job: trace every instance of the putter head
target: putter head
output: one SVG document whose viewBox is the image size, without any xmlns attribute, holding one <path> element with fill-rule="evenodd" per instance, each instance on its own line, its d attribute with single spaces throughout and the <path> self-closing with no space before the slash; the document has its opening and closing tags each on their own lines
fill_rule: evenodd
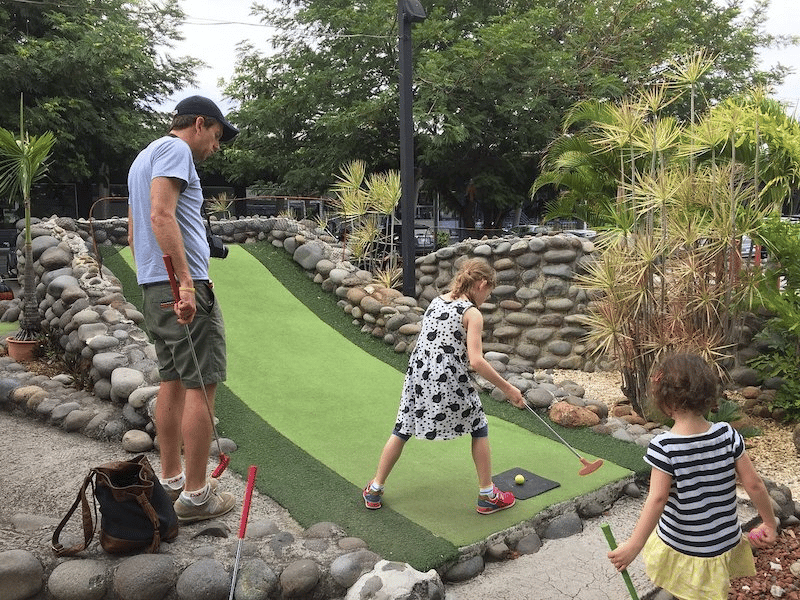
<svg viewBox="0 0 800 600">
<path fill-rule="evenodd" d="M 230 457 L 223 453 L 219 454 L 219 463 L 212 473 L 211 477 L 216 479 L 225 471 L 230 461 Z"/>
<path fill-rule="evenodd" d="M 594 472 L 600 468 L 603 464 L 603 459 L 598 459 L 594 462 L 590 462 L 587 460 L 582 458 L 580 462 L 584 465 L 582 469 L 580 469 L 579 474 L 581 476 L 585 476 L 590 474 Z"/>
</svg>

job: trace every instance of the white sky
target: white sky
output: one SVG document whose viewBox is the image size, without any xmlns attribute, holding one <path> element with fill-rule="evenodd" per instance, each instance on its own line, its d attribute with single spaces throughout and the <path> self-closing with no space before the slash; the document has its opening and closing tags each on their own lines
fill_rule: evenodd
<svg viewBox="0 0 800 600">
<path fill-rule="evenodd" d="M 170 111 L 181 98 L 194 94 L 204 95 L 217 102 L 224 113 L 232 109 L 232 104 L 223 98 L 221 89 L 216 86 L 219 78 L 229 79 L 232 75 L 236 58 L 236 44 L 245 39 L 250 40 L 256 48 L 266 53 L 271 52 L 270 38 L 273 30 L 260 24 L 256 18 L 250 15 L 251 0 L 180 0 L 187 18 L 182 30 L 186 39 L 173 50 L 177 55 L 189 55 L 202 60 L 209 65 L 196 73 L 198 84 L 195 88 L 184 89 L 163 105 L 164 110 Z M 800 117 L 800 46 L 791 48 L 767 50 L 761 54 L 762 66 L 770 66 L 779 62 L 798 71 L 788 76 L 783 86 L 775 90 L 774 96 L 779 100 L 789 104 L 788 113 Z M 777 35 L 800 34 L 800 7 L 797 0 L 771 0 L 766 30 Z M 270 0 L 265 0 L 262 4 L 270 4 Z"/>
</svg>

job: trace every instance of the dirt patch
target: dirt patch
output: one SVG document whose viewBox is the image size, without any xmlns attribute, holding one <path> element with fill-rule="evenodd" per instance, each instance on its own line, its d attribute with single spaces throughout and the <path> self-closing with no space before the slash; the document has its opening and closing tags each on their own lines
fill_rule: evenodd
<svg viewBox="0 0 800 600">
<path fill-rule="evenodd" d="M 760 550 L 755 553 L 756 569 L 757 574 L 752 577 L 740 578 L 732 581 L 732 588 L 728 595 L 729 600 L 772 600 L 776 598 L 782 598 L 786 600 L 800 600 L 800 577 L 800 526 L 783 529 L 779 535 L 777 544 L 767 549 Z"/>
</svg>

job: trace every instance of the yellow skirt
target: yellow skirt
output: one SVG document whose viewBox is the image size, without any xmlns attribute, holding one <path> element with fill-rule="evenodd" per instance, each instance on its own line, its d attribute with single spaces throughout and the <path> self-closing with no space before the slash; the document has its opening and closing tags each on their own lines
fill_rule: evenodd
<svg viewBox="0 0 800 600">
<path fill-rule="evenodd" d="M 737 546 L 722 555 L 709 558 L 697 557 L 683 554 L 666 545 L 654 530 L 643 549 L 642 554 L 647 574 L 654 584 L 682 600 L 727 600 L 731 578 L 756 575 L 752 550 L 744 534 Z"/>
</svg>

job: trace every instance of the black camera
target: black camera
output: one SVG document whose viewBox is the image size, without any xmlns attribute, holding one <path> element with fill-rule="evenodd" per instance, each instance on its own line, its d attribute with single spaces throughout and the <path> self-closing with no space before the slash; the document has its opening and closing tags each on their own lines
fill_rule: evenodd
<svg viewBox="0 0 800 600">
<path fill-rule="evenodd" d="M 225 245 L 221 237 L 212 234 L 208 234 L 207 239 L 210 251 L 210 256 L 213 258 L 221 258 L 223 259 L 227 257 L 229 249 Z"/>
</svg>

